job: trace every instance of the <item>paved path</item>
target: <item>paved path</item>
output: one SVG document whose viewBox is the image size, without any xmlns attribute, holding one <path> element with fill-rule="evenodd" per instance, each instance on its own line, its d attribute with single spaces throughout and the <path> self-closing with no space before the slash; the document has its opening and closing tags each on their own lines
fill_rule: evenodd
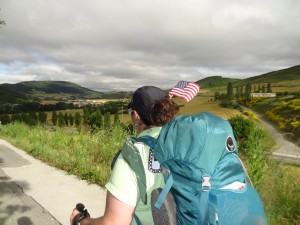
<svg viewBox="0 0 300 225">
<path fill-rule="evenodd" d="M 264 127 L 269 131 L 273 138 L 276 143 L 275 150 L 272 154 L 277 159 L 292 163 L 299 164 L 300 164 L 300 148 L 295 144 L 288 140 L 288 135 L 290 135 L 291 134 L 283 133 L 281 132 L 262 117 L 263 116 L 259 114 L 255 112 L 254 112 L 257 116 L 261 122 Z"/>
<path fill-rule="evenodd" d="M 78 202 L 84 203 L 93 217 L 102 215 L 104 211 L 106 194 L 106 191 L 97 185 L 90 185 L 86 182 L 78 179 L 74 176 L 68 175 L 63 171 L 47 165 L 29 155 L 23 151 L 11 145 L 7 142 L 0 139 L 0 225 L 69 225 L 69 217 L 72 210 Z"/>
</svg>

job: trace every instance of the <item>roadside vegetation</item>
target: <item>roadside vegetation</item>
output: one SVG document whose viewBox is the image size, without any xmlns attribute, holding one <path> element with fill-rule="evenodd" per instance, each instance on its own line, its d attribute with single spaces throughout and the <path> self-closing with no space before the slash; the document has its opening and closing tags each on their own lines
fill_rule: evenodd
<svg viewBox="0 0 300 225">
<path fill-rule="evenodd" d="M 261 125 L 255 113 L 259 113 L 273 123 L 292 140 L 300 145 L 300 104 L 299 75 L 300 65 L 285 71 L 277 71 L 254 79 L 250 78 L 242 81 L 226 80 L 227 88 L 222 77 L 215 77 L 206 79 L 202 87 L 209 87 L 209 89 L 201 89 L 201 93 L 188 104 L 179 98 L 173 98 L 180 105 L 180 114 L 189 115 L 207 111 L 228 119 L 232 126 L 239 145 L 239 154 L 245 164 L 254 185 L 261 196 L 270 225 L 293 225 L 300 224 L 300 169 L 299 165 L 293 165 L 277 161 L 271 157 L 274 141 Z M 119 101 L 110 101 L 95 106 L 77 107 L 69 106 L 62 102 L 57 103 L 54 108 L 50 105 L 41 106 L 37 104 L 26 105 L 27 111 L 17 107 L 1 107 L 0 118 L 3 128 L 0 132 L 0 138 L 4 139 L 35 157 L 48 164 L 93 183 L 104 186 L 110 176 L 112 159 L 121 147 L 127 135 L 134 135 L 133 127 L 130 123 L 130 118 L 126 110 L 128 99 L 123 93 Z M 252 92 L 259 93 L 276 92 L 276 98 L 251 97 Z M 250 107 L 250 110 L 243 110 L 242 106 Z M 270 83 L 269 75 L 273 80 L 277 83 Z M 36 111 L 34 107 L 39 107 L 40 111 Z"/>
<path fill-rule="evenodd" d="M 282 163 L 277 161 L 270 156 L 271 150 L 274 143 L 270 136 L 260 125 L 257 121 L 246 119 L 242 116 L 238 116 L 228 119 L 234 129 L 234 133 L 239 143 L 239 154 L 247 169 L 254 186 L 260 194 L 265 207 L 269 225 L 295 225 L 300 223 L 300 195 L 300 185 L 299 187 L 300 180 L 299 176 L 300 170 L 299 166 Z"/>
<path fill-rule="evenodd" d="M 121 147 L 127 135 L 132 133 L 129 123 L 122 123 L 113 125 L 108 128 L 103 127 L 92 130 L 86 126 L 82 126 L 79 133 L 78 129 L 71 129 L 68 127 L 58 127 L 54 130 L 49 130 L 47 126 L 39 124 L 33 126 L 25 124 L 21 122 L 14 122 L 5 125 L 0 133 L 0 137 L 6 140 L 12 144 L 24 150 L 33 156 L 50 165 L 58 168 L 75 175 L 90 182 L 103 186 L 108 180 L 111 170 L 111 162 L 116 153 Z M 239 144 L 239 153 L 247 168 L 250 176 L 255 187 L 259 192 L 264 203 L 267 216 L 270 225 L 300 224 L 300 200 L 299 195 L 300 191 L 299 182 L 299 175 L 300 171 L 299 167 L 285 164 L 276 161 L 270 158 L 270 149 L 272 148 L 273 142 L 268 134 L 260 125 L 256 120 L 245 118 L 245 115 L 239 114 L 228 118 L 232 125 Z"/>
<path fill-rule="evenodd" d="M 120 126 L 115 126 L 109 130 L 104 129 L 100 129 L 92 133 L 86 129 L 82 129 L 80 133 L 66 128 L 58 128 L 55 130 L 50 130 L 43 125 L 31 126 L 19 122 L 15 122 L 6 125 L 0 133 L 2 139 L 6 140 L 15 146 L 20 148 L 36 158 L 52 166 L 56 167 L 90 182 L 102 186 L 106 183 L 110 173 L 110 164 L 113 157 L 120 148 L 127 134 L 127 130 Z"/>
<path fill-rule="evenodd" d="M 253 109 L 263 114 L 266 119 L 272 122 L 285 134 L 286 138 L 294 142 L 300 147 L 300 97 L 296 97 L 292 96 L 286 97 L 281 97 L 274 99 L 264 99 L 260 102 L 253 106 Z"/>
</svg>

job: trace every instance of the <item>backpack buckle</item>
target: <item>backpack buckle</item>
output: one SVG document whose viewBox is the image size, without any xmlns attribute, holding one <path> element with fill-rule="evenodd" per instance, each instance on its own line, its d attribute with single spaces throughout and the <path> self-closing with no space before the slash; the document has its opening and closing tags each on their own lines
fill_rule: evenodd
<svg viewBox="0 0 300 225">
<path fill-rule="evenodd" d="M 207 176 L 202 176 L 202 191 L 207 192 L 209 192 L 211 189 L 211 185 L 210 181 L 211 177 Z"/>
</svg>

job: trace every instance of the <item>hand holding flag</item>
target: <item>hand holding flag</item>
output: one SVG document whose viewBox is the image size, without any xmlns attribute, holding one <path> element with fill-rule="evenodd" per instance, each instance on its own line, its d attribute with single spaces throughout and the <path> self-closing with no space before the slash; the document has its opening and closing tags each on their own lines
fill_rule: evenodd
<svg viewBox="0 0 300 225">
<path fill-rule="evenodd" d="M 197 83 L 184 81 L 179 81 L 176 85 L 168 94 L 170 99 L 174 96 L 176 96 L 182 98 L 187 102 L 189 102 L 192 98 L 196 96 L 199 91 L 200 87 Z"/>
</svg>

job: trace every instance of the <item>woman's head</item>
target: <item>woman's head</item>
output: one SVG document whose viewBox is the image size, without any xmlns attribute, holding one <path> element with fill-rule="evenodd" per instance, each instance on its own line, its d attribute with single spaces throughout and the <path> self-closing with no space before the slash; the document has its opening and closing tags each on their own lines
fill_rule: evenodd
<svg viewBox="0 0 300 225">
<path fill-rule="evenodd" d="M 151 126 L 161 126 L 165 124 L 171 120 L 175 115 L 178 112 L 179 108 L 174 102 L 167 98 L 166 93 L 162 90 L 156 87 L 152 86 L 144 86 L 138 89 L 133 93 L 132 100 L 127 107 L 137 112 L 140 118 L 144 125 L 148 127 Z"/>
</svg>

